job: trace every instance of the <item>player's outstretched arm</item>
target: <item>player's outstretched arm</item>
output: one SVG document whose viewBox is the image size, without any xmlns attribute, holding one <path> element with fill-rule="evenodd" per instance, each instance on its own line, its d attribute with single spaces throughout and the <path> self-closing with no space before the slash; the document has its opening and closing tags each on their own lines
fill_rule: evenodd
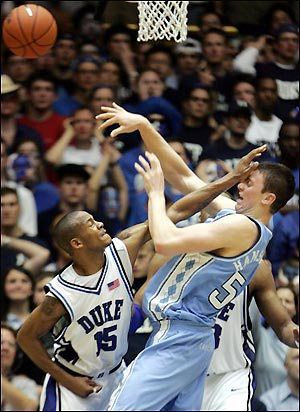
<svg viewBox="0 0 300 412">
<path fill-rule="evenodd" d="M 17 338 L 18 343 L 22 349 L 30 358 L 35 364 L 45 372 L 50 374 L 56 381 L 60 383 L 74 393 L 82 397 L 86 397 L 93 392 L 95 387 L 98 392 L 101 388 L 88 377 L 74 377 L 66 372 L 51 360 L 45 348 L 42 344 L 40 338 L 50 331 L 61 317 L 68 315 L 62 304 L 56 299 L 47 295 L 44 302 L 35 309 L 26 320 L 18 333 Z"/>
<path fill-rule="evenodd" d="M 280 340 L 285 344 L 291 347 L 297 348 L 296 340 L 299 345 L 299 326 L 293 322 L 288 313 L 280 301 L 276 292 L 276 288 L 270 266 L 267 261 L 262 261 L 253 278 L 250 283 L 250 292 L 254 297 L 258 308 L 264 317 L 269 326 L 272 328 Z"/>
<path fill-rule="evenodd" d="M 141 164 L 135 164 L 135 168 L 143 176 L 145 187 L 149 197 L 148 208 L 149 226 L 156 252 L 165 255 L 173 256 L 177 254 L 193 252 L 205 252 L 220 249 L 226 249 L 227 252 L 231 252 L 231 256 L 243 252 L 253 245 L 257 235 L 257 229 L 254 223 L 242 215 L 234 215 L 223 218 L 221 224 L 219 221 L 209 224 L 194 225 L 187 228 L 177 228 L 172 222 L 167 215 L 164 194 L 164 178 L 159 161 L 155 155 L 147 152 L 145 153 L 149 163 L 141 156 L 139 158 Z M 248 232 L 247 238 L 241 238 L 244 230 Z M 228 238 L 228 233 L 232 234 Z"/>
<path fill-rule="evenodd" d="M 181 158 L 154 128 L 146 118 L 140 115 L 128 112 L 113 102 L 113 107 L 101 107 L 101 111 L 105 112 L 95 117 L 104 121 L 100 126 L 102 130 L 114 124 L 119 124 L 118 128 L 112 131 L 111 136 L 115 137 L 123 133 L 129 133 L 138 130 L 148 150 L 154 153 L 159 159 L 161 163 L 165 178 L 171 185 L 184 194 L 189 193 L 206 185 L 197 175 L 193 173 Z M 214 201 L 216 209 L 220 210 L 224 208 L 234 208 L 234 202 L 225 196 L 221 196 Z"/>
</svg>

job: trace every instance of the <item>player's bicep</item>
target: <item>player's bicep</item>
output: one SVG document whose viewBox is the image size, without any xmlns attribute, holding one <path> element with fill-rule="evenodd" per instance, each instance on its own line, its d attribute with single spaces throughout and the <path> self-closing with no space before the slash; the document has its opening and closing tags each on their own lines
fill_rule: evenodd
<svg viewBox="0 0 300 412">
<path fill-rule="evenodd" d="M 28 336 L 40 338 L 53 329 L 54 325 L 58 322 L 58 320 L 64 316 L 69 316 L 66 310 L 62 304 L 58 299 L 48 296 L 46 296 L 45 300 L 32 312 L 23 325 L 22 330 Z"/>
</svg>

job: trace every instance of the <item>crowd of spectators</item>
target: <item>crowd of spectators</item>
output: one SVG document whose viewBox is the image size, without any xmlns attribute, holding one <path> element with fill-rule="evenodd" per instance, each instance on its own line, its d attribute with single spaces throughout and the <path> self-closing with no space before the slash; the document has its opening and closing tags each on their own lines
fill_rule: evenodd
<svg viewBox="0 0 300 412">
<path fill-rule="evenodd" d="M 134 163 L 145 149 L 138 133 L 111 138 L 112 127 L 100 133 L 95 116 L 101 112 L 101 106 L 111 106 L 114 101 L 129 111 L 144 115 L 192 169 L 206 182 L 211 182 L 229 172 L 243 156 L 256 146 L 266 143 L 269 148 L 259 161 L 281 162 L 292 170 L 296 181 L 295 195 L 270 223 L 273 234 L 266 256 L 270 261 L 279 296 L 292 317 L 297 318 L 297 303 L 299 291 L 299 109 L 299 33 L 295 10 L 285 2 L 269 2 L 266 16 L 257 24 L 238 24 L 239 19 L 227 14 L 218 2 L 209 1 L 192 18 L 198 29 L 189 30 L 187 41 L 177 44 L 166 41 L 138 43 L 136 31 L 121 23 L 108 25 L 94 20 L 94 2 L 88 2 L 76 11 L 60 9 L 58 2 L 42 2 L 51 4 L 59 29 L 57 41 L 49 53 L 34 60 L 24 59 L 3 48 L 1 71 L 1 271 L 3 303 L 1 312 L 2 410 L 32 410 L 37 409 L 43 374 L 17 347 L 16 333 L 29 314 L 44 298 L 43 286 L 69 262 L 69 257 L 52 239 L 52 228 L 65 213 L 84 209 L 103 222 L 112 237 L 123 229 L 147 219 L 147 197 L 141 177 L 134 168 Z M 257 353 L 255 366 L 258 384 L 256 395 L 269 408 L 273 408 L 275 390 L 277 403 L 292 409 L 300 373 L 295 366 L 299 356 L 298 351 L 284 346 L 254 308 L 253 327 Z M 141 249 L 134 268 L 135 281 L 133 286 L 135 293 L 145 281 L 150 260 L 154 252 L 151 243 Z M 151 329 L 147 321 L 131 338 L 126 361 L 131 361 L 144 346 Z M 182 195 L 166 184 L 166 201 L 171 204 Z M 7 14 L 11 2 L 4 2 Z M 235 197 L 234 189 L 227 195 Z M 50 353 L 52 343 L 47 337 Z"/>
</svg>

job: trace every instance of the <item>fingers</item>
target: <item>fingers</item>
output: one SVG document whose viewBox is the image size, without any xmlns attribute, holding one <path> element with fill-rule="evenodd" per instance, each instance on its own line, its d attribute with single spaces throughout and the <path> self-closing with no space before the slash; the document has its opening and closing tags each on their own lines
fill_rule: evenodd
<svg viewBox="0 0 300 412">
<path fill-rule="evenodd" d="M 265 144 L 253 150 L 245 156 L 250 160 L 251 160 L 258 156 L 262 156 L 260 155 L 267 150 L 267 145 Z"/>
<path fill-rule="evenodd" d="M 140 155 L 139 158 L 139 160 L 143 167 L 146 172 L 150 172 L 151 168 L 150 170 L 150 166 L 149 164 L 145 159 L 144 157 Z"/>
<path fill-rule="evenodd" d="M 104 129 L 116 123 L 118 123 L 117 120 L 113 119 L 115 118 L 111 118 L 105 121 L 100 125 L 97 127 L 100 129 Z"/>
<path fill-rule="evenodd" d="M 125 131 L 125 127 L 123 126 L 119 126 L 118 128 L 114 129 L 111 133 L 111 137 L 113 137 L 113 138 L 120 134 L 124 133 Z"/>
</svg>

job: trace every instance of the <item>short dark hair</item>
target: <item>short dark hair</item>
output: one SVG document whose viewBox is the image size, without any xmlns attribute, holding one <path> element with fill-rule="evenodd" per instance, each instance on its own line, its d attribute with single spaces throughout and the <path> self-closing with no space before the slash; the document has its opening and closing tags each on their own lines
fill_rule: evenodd
<svg viewBox="0 0 300 412">
<path fill-rule="evenodd" d="M 169 47 L 161 45 L 156 45 L 152 47 L 145 53 L 145 57 L 146 65 L 148 61 L 150 56 L 157 53 L 163 53 L 168 55 L 170 59 L 172 65 L 175 65 L 176 61 L 175 57 L 172 51 Z"/>
<path fill-rule="evenodd" d="M 19 199 L 18 194 L 16 189 L 10 187 L 4 186 L 2 187 L 1 188 L 1 197 L 12 194 L 16 196 L 19 203 Z"/>
<path fill-rule="evenodd" d="M 41 71 L 36 71 L 30 76 L 26 82 L 26 86 L 29 90 L 31 88 L 33 83 L 37 81 L 45 81 L 51 83 L 53 86 L 55 91 L 57 91 L 58 85 L 57 87 L 57 82 L 55 78 L 50 71 L 46 70 L 39 70 Z"/>
<path fill-rule="evenodd" d="M 257 89 L 261 87 L 261 83 L 266 80 L 270 80 L 274 82 L 276 86 L 277 89 L 277 85 L 276 80 L 270 73 L 269 77 L 268 75 L 261 76 L 256 78 L 255 83 L 255 87 L 257 92 Z"/>
<path fill-rule="evenodd" d="M 72 248 L 69 242 L 80 233 L 81 222 L 78 218 L 78 214 L 82 212 L 78 211 L 75 211 L 66 214 L 60 219 L 54 227 L 52 232 L 54 240 L 58 245 L 62 249 L 69 254 L 73 253 L 72 252 Z"/>
<path fill-rule="evenodd" d="M 280 210 L 288 201 L 294 194 L 295 190 L 295 180 L 293 175 L 290 169 L 286 166 L 282 164 L 278 163 L 267 162 L 263 162 L 259 164 L 259 165 L 257 170 L 263 174 L 264 180 L 263 193 L 268 192 L 274 193 L 276 196 L 274 203 L 270 207 L 270 212 L 273 214 Z"/>
</svg>

